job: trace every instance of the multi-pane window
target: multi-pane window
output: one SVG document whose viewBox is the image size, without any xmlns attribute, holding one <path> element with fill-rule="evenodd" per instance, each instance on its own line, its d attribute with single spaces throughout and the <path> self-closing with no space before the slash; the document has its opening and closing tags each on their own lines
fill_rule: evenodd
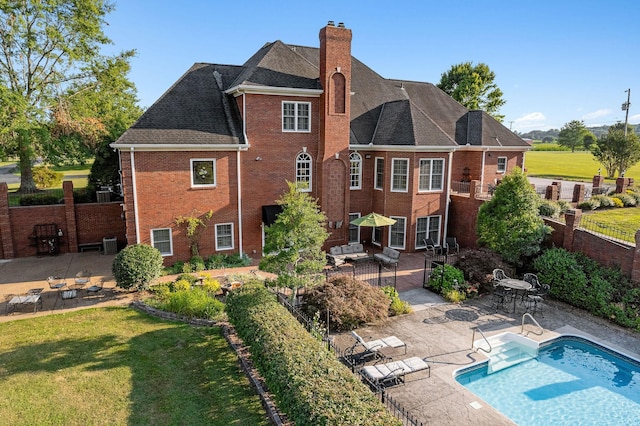
<svg viewBox="0 0 640 426">
<path fill-rule="evenodd" d="M 298 188 L 301 192 L 310 192 L 312 189 L 312 158 L 307 152 L 303 152 L 297 155 L 296 162 L 296 181 Z"/>
<path fill-rule="evenodd" d="M 393 248 L 402 249 L 406 248 L 405 247 L 406 219 L 405 217 L 398 217 L 390 216 L 397 221 L 392 225 L 390 226 L 389 241 L 389 246 Z"/>
<path fill-rule="evenodd" d="M 430 238 L 438 246 L 440 239 L 440 228 L 441 216 L 429 216 L 427 217 L 421 217 L 417 218 L 416 227 L 416 248 L 425 248 L 425 239 Z"/>
<path fill-rule="evenodd" d="M 234 248 L 233 227 L 233 223 L 227 223 L 223 224 L 216 224 L 215 233 L 216 231 L 216 250 L 221 250 L 232 249 Z"/>
<path fill-rule="evenodd" d="M 419 191 L 434 191 L 443 189 L 444 165 L 444 159 L 421 159 L 419 167 Z"/>
<path fill-rule="evenodd" d="M 379 190 L 383 190 L 384 180 L 384 158 L 376 157 L 375 160 L 375 177 L 374 188 Z"/>
<path fill-rule="evenodd" d="M 355 152 L 350 154 L 350 189 L 361 189 L 362 171 L 362 158 L 359 153 Z"/>
<path fill-rule="evenodd" d="M 380 245 L 382 241 L 382 234 L 383 228 L 381 227 L 374 227 L 372 233 L 372 243 L 377 244 L 375 245 Z"/>
<path fill-rule="evenodd" d="M 360 217 L 360 213 L 349 213 L 349 243 L 358 243 L 360 240 L 360 227 L 356 225 L 351 224 L 352 221 Z"/>
<path fill-rule="evenodd" d="M 392 168 L 391 191 L 394 192 L 408 192 L 408 181 L 409 161 L 408 159 L 394 158 L 392 161 Z"/>
<path fill-rule="evenodd" d="M 310 114 L 311 104 L 306 102 L 282 102 L 282 130 L 286 132 L 310 132 Z"/>
<path fill-rule="evenodd" d="M 200 187 L 205 186 L 216 186 L 216 166 L 215 159 L 191 159 L 191 178 L 192 186 L 196 186 Z"/>
<path fill-rule="evenodd" d="M 170 228 L 163 228 L 159 229 L 151 229 L 151 245 L 160 251 L 163 256 L 168 256 L 172 255 L 172 236 Z"/>
<path fill-rule="evenodd" d="M 507 169 L 507 157 L 498 157 L 497 160 L 497 172 L 501 173 L 505 173 Z"/>
</svg>

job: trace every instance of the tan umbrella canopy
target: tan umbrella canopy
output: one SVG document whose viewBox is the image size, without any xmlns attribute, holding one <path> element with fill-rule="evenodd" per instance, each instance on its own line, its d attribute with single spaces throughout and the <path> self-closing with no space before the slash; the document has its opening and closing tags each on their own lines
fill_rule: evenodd
<svg viewBox="0 0 640 426">
<path fill-rule="evenodd" d="M 396 223 L 396 220 L 373 212 L 371 213 L 356 219 L 352 220 L 350 223 L 357 226 L 374 227 L 388 226 Z"/>
</svg>

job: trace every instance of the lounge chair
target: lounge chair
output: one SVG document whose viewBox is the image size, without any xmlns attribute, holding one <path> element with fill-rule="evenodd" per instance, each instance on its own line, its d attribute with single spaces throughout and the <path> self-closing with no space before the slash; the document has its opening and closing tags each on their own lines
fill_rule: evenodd
<svg viewBox="0 0 640 426">
<path fill-rule="evenodd" d="M 427 252 L 430 252 L 433 257 L 437 254 L 441 254 L 442 252 L 442 248 L 436 244 L 434 240 L 430 238 L 426 238 L 425 240 L 424 238 L 424 244 Z"/>
<path fill-rule="evenodd" d="M 353 364 L 360 364 L 376 358 L 384 358 L 378 351 L 383 348 L 387 347 L 396 348 L 404 347 L 404 352 L 406 355 L 406 344 L 395 336 L 390 336 L 380 339 L 366 341 L 354 331 L 350 332 L 357 341 L 350 347 L 345 350 L 345 356 L 352 361 Z M 360 346 L 364 347 L 364 351 L 360 352 L 354 352 Z"/>
<path fill-rule="evenodd" d="M 406 380 L 405 375 L 428 369 L 430 375 L 430 366 L 422 359 L 418 357 L 412 357 L 407 359 L 398 361 L 394 361 L 383 364 L 379 364 L 362 367 L 359 371 L 362 377 L 367 379 L 371 383 L 382 387 L 391 386 L 403 383 L 404 384 Z"/>
<path fill-rule="evenodd" d="M 453 253 L 455 251 L 456 254 L 460 253 L 459 252 L 459 245 L 457 241 L 456 237 L 447 237 L 445 241 L 445 243 L 444 247 L 448 255 Z"/>
</svg>

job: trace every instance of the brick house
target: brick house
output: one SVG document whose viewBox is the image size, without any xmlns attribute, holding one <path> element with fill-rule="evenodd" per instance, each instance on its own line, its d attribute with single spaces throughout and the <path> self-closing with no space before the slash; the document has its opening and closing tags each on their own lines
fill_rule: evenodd
<svg viewBox="0 0 640 426">
<path fill-rule="evenodd" d="M 289 45 L 279 41 L 266 44 L 241 66 L 196 63 L 112 145 L 120 154 L 127 243 L 149 243 L 160 249 L 168 263 L 190 258 L 188 242 L 182 230 L 173 223 L 178 215 L 202 214 L 213 209 L 214 215 L 199 244 L 202 255 L 241 252 L 259 258 L 264 243 L 264 226 L 270 224 L 278 212 L 274 202 L 287 190 L 286 181 L 300 182 L 318 202 L 328 218 L 329 237 L 326 246 L 358 241 L 413 251 L 421 249 L 426 235 L 441 243 L 447 234 L 451 187 L 474 180 L 485 186 L 496 182 L 515 165 L 522 167 L 529 145 L 483 111 L 469 111 L 432 84 L 385 79 L 351 55 L 351 30 L 331 22 L 320 30 L 320 48 Z M 373 211 L 397 219 L 395 226 L 374 229 L 349 226 L 350 220 Z"/>
</svg>

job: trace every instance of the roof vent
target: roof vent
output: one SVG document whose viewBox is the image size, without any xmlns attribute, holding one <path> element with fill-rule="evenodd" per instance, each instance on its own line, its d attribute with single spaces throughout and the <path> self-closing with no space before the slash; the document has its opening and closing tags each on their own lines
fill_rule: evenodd
<svg viewBox="0 0 640 426">
<path fill-rule="evenodd" d="M 335 26 L 334 23 L 334 21 L 328 21 L 328 25 L 327 23 L 328 26 L 333 26 L 331 27 Z"/>
<path fill-rule="evenodd" d="M 345 28 L 344 24 L 343 22 L 339 22 L 338 25 L 339 28 Z"/>
</svg>

